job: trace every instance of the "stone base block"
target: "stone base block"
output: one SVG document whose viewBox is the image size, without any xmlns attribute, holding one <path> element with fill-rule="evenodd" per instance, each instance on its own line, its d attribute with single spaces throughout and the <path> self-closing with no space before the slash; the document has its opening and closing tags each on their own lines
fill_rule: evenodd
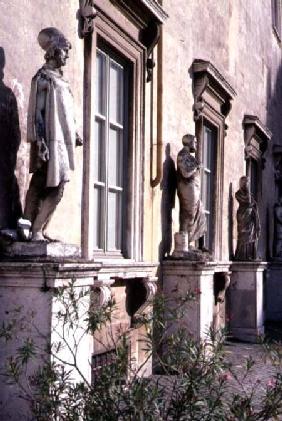
<svg viewBox="0 0 282 421">
<path fill-rule="evenodd" d="M 265 285 L 266 307 L 266 312 L 265 317 L 267 321 L 271 321 L 280 322 L 282 321 L 282 261 L 278 262 L 273 262 L 268 265 L 268 267 Z"/>
<path fill-rule="evenodd" d="M 264 334 L 264 314 L 263 291 L 263 276 L 266 266 L 266 262 L 233 262 L 231 269 L 231 281 L 229 291 L 229 305 L 230 327 L 231 333 L 234 338 L 244 341 L 253 342 L 257 342 L 259 336 Z"/>
<path fill-rule="evenodd" d="M 258 341 L 258 337 L 263 336 L 264 334 L 264 327 L 262 326 L 256 329 L 246 328 L 232 328 L 232 335 L 237 339 L 240 341 L 247 342 L 255 343 Z"/>
<path fill-rule="evenodd" d="M 167 305 L 176 307 L 178 298 L 183 298 L 189 292 L 195 292 L 196 300 L 187 301 L 184 306 L 184 316 L 182 320 L 177 320 L 172 323 L 171 330 L 173 331 L 179 328 L 183 328 L 196 339 L 206 339 L 210 328 L 214 326 L 215 312 L 215 300 L 214 277 L 216 272 L 227 274 L 229 273 L 229 264 L 220 264 L 213 262 L 193 262 L 184 260 L 166 260 L 163 264 L 163 290 L 165 297 L 170 300 Z"/>
<path fill-rule="evenodd" d="M 60 242 L 30 241 L 32 242 L 14 242 L 10 244 L 5 246 L 2 251 L 2 255 L 6 257 L 28 258 L 32 257 L 33 258 L 80 258 L 80 248 L 77 246 Z"/>
</svg>

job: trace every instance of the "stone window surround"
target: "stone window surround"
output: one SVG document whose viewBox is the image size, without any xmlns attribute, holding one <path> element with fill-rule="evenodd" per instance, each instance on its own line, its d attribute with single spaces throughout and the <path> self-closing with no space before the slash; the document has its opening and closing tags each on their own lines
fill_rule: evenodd
<svg viewBox="0 0 282 421">
<path fill-rule="evenodd" d="M 198 142 L 198 159 L 201 161 L 203 130 L 205 122 L 214 127 L 217 132 L 217 153 L 215 169 L 215 194 L 213 202 L 213 230 L 212 253 L 215 260 L 222 260 L 222 219 L 223 193 L 224 161 L 224 139 L 226 134 L 227 126 L 225 121 L 231 109 L 231 102 L 236 95 L 235 91 L 218 70 L 208 61 L 197 59 L 192 63 L 193 85 L 194 104 L 193 106 L 195 126 L 195 131 Z"/>
<path fill-rule="evenodd" d="M 264 125 L 257 116 L 251 115 L 245 115 L 243 121 L 244 136 L 245 150 L 246 169 L 246 173 L 251 179 L 251 159 L 256 160 L 258 167 L 258 195 L 261 196 L 262 176 L 262 171 L 264 168 L 264 160 L 263 156 L 268 146 L 269 141 L 271 140 L 272 134 L 270 130 Z"/>
<path fill-rule="evenodd" d="M 93 144 L 91 140 L 94 133 L 93 117 L 94 103 L 96 46 L 98 37 L 119 52 L 131 63 L 132 71 L 131 113 L 129 127 L 128 171 L 131 176 L 128 182 L 128 204 L 125 239 L 126 249 L 125 257 L 133 261 L 143 261 L 143 210 L 144 206 L 142 194 L 144 175 L 143 155 L 144 131 L 143 127 L 144 103 L 145 64 L 149 50 L 157 41 L 155 34 L 155 26 L 161 24 L 167 16 L 160 5 L 154 0 L 125 1 L 121 0 L 113 0 L 106 2 L 102 0 L 95 0 L 95 16 L 93 16 L 93 33 L 85 35 L 84 46 L 84 135 L 85 142 L 84 157 L 82 207 L 82 257 L 88 259 L 93 258 L 93 202 L 94 193 L 92 168 L 93 156 Z M 142 16 L 137 20 L 139 9 Z M 143 43 L 139 40 L 146 34 Z M 151 24 L 153 29 L 148 31 Z"/>
</svg>

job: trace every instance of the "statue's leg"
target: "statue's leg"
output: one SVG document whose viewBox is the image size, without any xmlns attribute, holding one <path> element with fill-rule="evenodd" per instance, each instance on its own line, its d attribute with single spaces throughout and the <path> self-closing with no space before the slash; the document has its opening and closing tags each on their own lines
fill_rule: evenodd
<svg viewBox="0 0 282 421">
<path fill-rule="evenodd" d="M 28 190 L 26 196 L 24 213 L 24 217 L 33 223 L 39 211 L 42 197 L 42 192 L 44 192 L 46 183 L 46 174 L 44 170 L 38 169 L 32 176 Z"/>
<path fill-rule="evenodd" d="M 51 187 L 46 189 L 46 194 L 45 198 L 41 202 L 40 210 L 34 221 L 32 228 L 32 240 L 44 240 L 43 231 L 46 227 L 50 220 L 58 204 L 63 197 L 64 187 L 65 182 L 61 182 L 57 187 Z"/>
</svg>

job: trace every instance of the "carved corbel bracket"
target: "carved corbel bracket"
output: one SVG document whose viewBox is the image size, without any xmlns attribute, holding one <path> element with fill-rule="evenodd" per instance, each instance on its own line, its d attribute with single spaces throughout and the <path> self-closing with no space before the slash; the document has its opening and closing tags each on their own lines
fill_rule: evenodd
<svg viewBox="0 0 282 421">
<path fill-rule="evenodd" d="M 201 116 L 206 105 L 208 105 L 215 109 L 215 112 L 221 114 L 223 118 L 227 117 L 231 109 L 231 102 L 235 96 L 236 92 L 217 69 L 208 61 L 197 59 L 192 63 L 194 103 L 193 109 L 194 113 L 194 120 L 197 121 Z"/>
<path fill-rule="evenodd" d="M 157 282 L 158 278 L 156 277 L 150 277 L 148 278 L 143 278 L 142 281 L 143 286 L 145 287 L 146 293 L 145 299 L 135 313 L 132 318 L 132 324 L 135 326 L 141 322 L 144 317 L 151 309 L 152 304 L 152 300 L 153 300 L 157 291 Z"/>
<path fill-rule="evenodd" d="M 215 304 L 223 303 L 225 301 L 226 293 L 227 290 L 230 284 L 230 278 L 231 272 L 223 272 L 225 273 L 220 273 L 221 276 L 215 278 L 214 288 Z"/>
<path fill-rule="evenodd" d="M 79 27 L 79 38 L 83 38 L 90 34 L 94 31 L 94 19 L 97 14 L 97 12 L 94 6 L 94 0 L 79 0 L 79 9 L 78 13 Z"/>
<path fill-rule="evenodd" d="M 245 115 L 243 121 L 244 134 L 245 150 L 245 159 L 253 158 L 257 161 L 262 161 L 262 168 L 264 168 L 264 162 L 263 155 L 267 148 L 268 144 L 271 139 L 272 135 L 271 131 L 261 122 L 257 116 L 249 115 Z"/>
<path fill-rule="evenodd" d="M 95 295 L 95 304 L 99 306 L 100 307 L 102 307 L 108 304 L 111 299 L 112 295 L 111 286 L 114 282 L 114 280 L 109 278 L 100 279 L 98 276 L 98 280 L 94 282 L 93 292 Z"/>
<path fill-rule="evenodd" d="M 146 54 L 147 58 L 146 60 L 147 76 L 147 82 L 150 82 L 152 80 L 153 70 L 155 66 L 155 62 L 152 56 L 152 53 L 154 48 L 157 44 L 159 40 L 161 31 L 160 28 L 161 23 L 154 19 L 149 22 L 150 23 L 146 26 L 147 27 L 143 29 L 141 39 L 142 39 L 142 43 L 146 46 L 147 50 Z"/>
</svg>

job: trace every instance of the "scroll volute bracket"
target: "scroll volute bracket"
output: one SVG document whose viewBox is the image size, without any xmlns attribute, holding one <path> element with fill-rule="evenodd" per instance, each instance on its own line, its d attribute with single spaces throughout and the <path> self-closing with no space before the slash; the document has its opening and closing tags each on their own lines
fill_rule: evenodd
<svg viewBox="0 0 282 421">
<path fill-rule="evenodd" d="M 160 38 L 161 28 L 160 30 L 161 23 L 160 23 L 155 19 L 151 19 L 148 24 L 142 31 L 141 36 L 141 40 L 142 44 L 146 47 L 146 58 L 147 78 L 147 82 L 152 82 L 153 70 L 155 66 L 155 62 L 152 56 L 153 49 L 157 45 Z"/>
</svg>

